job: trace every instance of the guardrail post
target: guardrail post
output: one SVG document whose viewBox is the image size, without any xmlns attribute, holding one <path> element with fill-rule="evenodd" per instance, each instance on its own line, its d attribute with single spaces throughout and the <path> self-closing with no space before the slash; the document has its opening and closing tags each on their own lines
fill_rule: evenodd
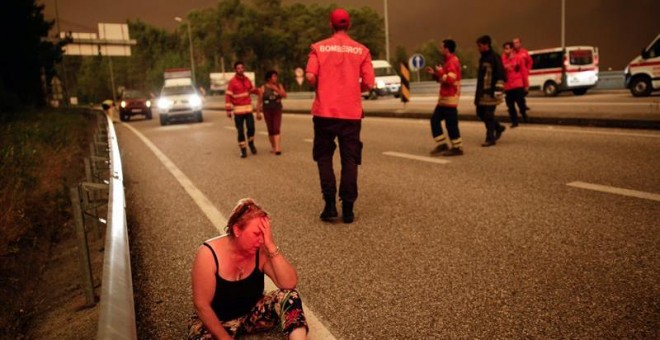
<svg viewBox="0 0 660 340">
<path fill-rule="evenodd" d="M 80 253 L 80 264 L 82 279 L 81 283 L 84 293 L 86 302 L 85 306 L 88 307 L 93 306 L 96 302 L 96 298 L 94 293 L 93 278 L 91 268 L 91 262 L 89 256 L 89 249 L 86 234 L 84 227 L 83 217 L 80 198 L 80 188 L 77 184 L 74 188 L 70 188 L 70 198 L 72 203 L 72 207 L 76 228 L 76 233 L 78 241 L 78 246 Z"/>
<path fill-rule="evenodd" d="M 102 227 L 108 222 L 104 219 L 100 218 L 98 210 L 99 206 L 107 205 L 107 198 L 93 199 L 91 197 L 93 193 L 109 190 L 109 185 L 102 183 L 88 182 L 84 182 L 81 184 L 82 188 L 82 204 L 83 217 L 88 216 L 92 217 L 95 225 L 95 233 L 98 239 L 102 239 Z M 102 196 L 96 194 L 93 196 Z"/>
</svg>

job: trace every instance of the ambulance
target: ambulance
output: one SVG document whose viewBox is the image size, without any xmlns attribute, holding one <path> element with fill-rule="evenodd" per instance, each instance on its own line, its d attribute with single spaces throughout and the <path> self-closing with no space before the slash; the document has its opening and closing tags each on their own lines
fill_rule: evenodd
<svg viewBox="0 0 660 340">
<path fill-rule="evenodd" d="M 627 88 L 631 91 L 632 95 L 637 97 L 650 95 L 652 91 L 660 90 L 660 33 L 646 48 L 642 49 L 641 54 L 632 60 L 625 68 L 625 83 Z"/>
<path fill-rule="evenodd" d="M 530 89 L 539 89 L 547 96 L 555 96 L 559 93 L 565 91 L 571 91 L 576 95 L 584 95 L 591 88 L 595 87 L 598 81 L 599 72 L 598 59 L 598 48 L 590 46 L 567 46 L 563 48 L 560 47 L 548 49 L 529 51 L 533 64 L 532 69 L 529 74 L 529 83 Z"/>
</svg>

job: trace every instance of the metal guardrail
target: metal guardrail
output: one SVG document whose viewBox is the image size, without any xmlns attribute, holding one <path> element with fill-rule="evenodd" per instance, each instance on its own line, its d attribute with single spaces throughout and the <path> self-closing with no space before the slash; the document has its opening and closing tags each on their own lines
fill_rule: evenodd
<svg viewBox="0 0 660 340">
<path fill-rule="evenodd" d="M 111 118 L 106 115 L 108 126 L 108 143 L 110 159 L 109 193 L 107 227 L 106 232 L 101 295 L 100 300 L 97 339 L 137 339 L 135 313 L 130 258 L 125 207 L 125 197 L 123 181 L 122 164 L 119 151 L 117 137 Z"/>
</svg>

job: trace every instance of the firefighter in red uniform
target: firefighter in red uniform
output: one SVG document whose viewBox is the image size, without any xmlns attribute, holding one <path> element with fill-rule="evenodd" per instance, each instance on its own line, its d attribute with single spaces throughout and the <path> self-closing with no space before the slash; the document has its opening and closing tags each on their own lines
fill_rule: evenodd
<svg viewBox="0 0 660 340">
<path fill-rule="evenodd" d="M 454 54 L 456 47 L 455 40 L 447 39 L 442 42 L 440 51 L 444 58 L 444 65 L 433 68 L 427 67 L 426 71 L 430 74 L 440 83 L 439 96 L 438 102 L 430 121 L 432 134 L 437 146 L 431 151 L 431 155 L 456 156 L 463 155 L 462 142 L 458 125 L 458 115 L 457 108 L 460 95 L 461 66 L 459 60 Z M 446 136 L 444 135 L 441 123 L 444 119 L 446 122 L 446 126 L 450 141 L 451 148 L 449 148 Z"/>
<path fill-rule="evenodd" d="M 506 81 L 504 86 L 506 106 L 507 105 L 511 123 L 511 127 L 514 128 L 518 126 L 518 114 L 516 110 L 516 104 L 518 105 L 523 121 L 527 120 L 525 101 L 525 89 L 528 87 L 525 82 L 526 76 L 525 71 L 525 62 L 520 55 L 513 52 L 513 42 L 505 42 L 503 46 L 502 62 L 506 76 Z"/>
<path fill-rule="evenodd" d="M 258 94 L 258 90 L 244 74 L 245 68 L 243 62 L 237 61 L 234 65 L 235 75 L 229 82 L 227 86 L 225 99 L 226 101 L 225 107 L 228 118 L 231 118 L 233 113 L 235 125 L 238 133 L 238 140 L 240 151 L 240 157 L 243 158 L 247 157 L 246 138 L 244 129 L 244 125 L 247 130 L 247 144 L 252 154 L 256 154 L 257 150 L 254 144 L 255 127 L 252 104 L 250 94 Z M 257 119 L 261 120 L 261 113 L 257 112 Z"/>
<path fill-rule="evenodd" d="M 360 140 L 361 120 L 364 116 L 362 108 L 361 92 L 371 90 L 375 81 L 370 52 L 368 48 L 350 38 L 346 31 L 350 26 L 350 16 L 346 10 L 339 8 L 331 12 L 330 23 L 334 33 L 330 38 L 312 44 L 306 69 L 306 78 L 311 85 L 316 87 L 316 94 L 312 109 L 314 129 L 313 159 L 317 162 L 325 207 L 320 217 L 323 221 L 334 221 L 338 216 L 336 205 L 337 188 L 333 165 L 333 156 L 336 148 L 335 139 L 338 139 L 341 159 L 341 176 L 339 188 L 339 196 L 342 202 L 342 218 L 344 223 L 352 223 L 354 219 L 353 206 L 358 196 L 357 177 L 358 166 L 361 162 L 362 144 Z"/>
<path fill-rule="evenodd" d="M 524 105 L 525 110 L 528 111 L 529 107 L 527 106 L 525 98 L 529 91 L 529 75 L 532 69 L 533 65 L 533 61 L 531 57 L 526 49 L 522 47 L 520 38 L 513 38 L 513 49 L 516 54 L 523 60 L 525 68 L 523 71 L 524 91 L 525 96 L 523 97 L 522 102 L 518 105 Z M 527 116 L 523 116 L 523 122 L 527 122 Z M 519 106 L 520 112 L 524 109 Z"/>
</svg>

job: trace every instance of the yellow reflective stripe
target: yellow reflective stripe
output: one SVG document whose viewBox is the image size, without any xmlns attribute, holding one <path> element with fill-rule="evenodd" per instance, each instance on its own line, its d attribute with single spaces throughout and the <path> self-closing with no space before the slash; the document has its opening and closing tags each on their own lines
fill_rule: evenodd
<svg viewBox="0 0 660 340">
<path fill-rule="evenodd" d="M 445 142 L 446 138 L 444 134 L 441 135 L 434 138 L 434 139 L 437 143 L 441 143 Z"/>
<path fill-rule="evenodd" d="M 462 144 L 462 138 L 459 137 L 459 138 L 452 140 L 451 141 L 452 145 L 455 147 L 460 147 Z"/>
<path fill-rule="evenodd" d="M 451 96 L 449 97 L 443 97 L 439 98 L 438 103 L 438 105 L 443 106 L 457 106 L 459 102 L 459 96 Z"/>
<path fill-rule="evenodd" d="M 246 105 L 238 105 L 234 107 L 234 111 L 237 113 L 243 113 L 252 112 L 252 105 L 250 104 Z"/>
</svg>

